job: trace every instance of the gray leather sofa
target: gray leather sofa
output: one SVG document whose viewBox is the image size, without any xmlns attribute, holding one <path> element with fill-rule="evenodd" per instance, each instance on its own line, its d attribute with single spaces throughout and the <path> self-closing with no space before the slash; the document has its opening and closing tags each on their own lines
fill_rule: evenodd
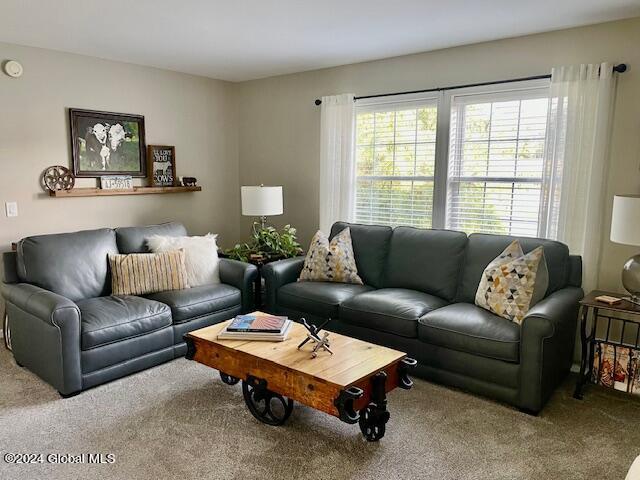
<svg viewBox="0 0 640 480">
<path fill-rule="evenodd" d="M 220 259 L 220 284 L 200 286 L 188 289 L 162 292 L 144 296 L 110 296 L 111 284 L 107 257 L 109 253 L 147 253 L 146 238 L 155 234 L 179 236 L 186 235 L 186 228 L 177 222 L 154 226 L 91 230 L 69 233 L 28 237 L 20 241 L 16 252 L 4 253 L 4 282 L 1 290 L 7 307 L 13 352 L 16 362 L 34 372 L 65 396 L 184 355 L 186 351 L 183 334 L 230 318 L 253 307 L 253 282 L 257 274 L 256 266 L 228 259 Z"/>
<path fill-rule="evenodd" d="M 416 375 L 504 401 L 530 413 L 540 411 L 557 385 L 568 372 L 572 363 L 579 300 L 584 296 L 581 287 L 581 257 L 570 255 L 566 245 L 554 241 L 531 238 L 519 238 L 525 253 L 543 244 L 549 272 L 549 286 L 544 299 L 531 308 L 521 326 L 475 306 L 474 298 L 484 268 L 516 237 L 480 234 L 467 235 L 456 231 L 360 225 L 339 222 L 333 225 L 331 238 L 349 225 L 358 271 L 365 285 L 296 281 L 304 263 L 303 257 L 273 262 L 264 267 L 268 310 L 297 319 L 304 317 L 316 323 L 327 318 L 333 319 L 326 329 L 405 351 L 418 360 Z"/>
</svg>

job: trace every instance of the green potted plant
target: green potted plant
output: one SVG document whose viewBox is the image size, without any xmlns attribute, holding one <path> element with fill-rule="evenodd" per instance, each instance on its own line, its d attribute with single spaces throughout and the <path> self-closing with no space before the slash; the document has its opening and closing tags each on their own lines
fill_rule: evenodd
<svg viewBox="0 0 640 480">
<path fill-rule="evenodd" d="M 255 222 L 252 228 L 252 234 L 250 240 L 245 243 L 237 244 L 233 247 L 224 251 L 224 254 L 229 258 L 247 262 L 250 260 L 259 260 L 264 263 L 281 259 L 294 257 L 300 255 L 303 251 L 300 245 L 297 241 L 296 233 L 296 229 L 290 225 L 285 225 L 280 232 L 275 227 L 269 226 L 261 227 L 259 223 Z"/>
</svg>

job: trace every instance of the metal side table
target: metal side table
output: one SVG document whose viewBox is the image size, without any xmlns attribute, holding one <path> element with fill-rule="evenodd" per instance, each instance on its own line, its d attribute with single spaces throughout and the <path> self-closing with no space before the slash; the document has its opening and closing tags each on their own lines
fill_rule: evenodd
<svg viewBox="0 0 640 480">
<path fill-rule="evenodd" d="M 613 369 L 618 362 L 617 356 L 619 351 L 628 349 L 632 352 L 636 351 L 640 354 L 640 306 L 623 299 L 618 303 L 611 305 L 595 300 L 597 296 L 606 295 L 621 298 L 626 296 L 622 294 L 603 291 L 591 291 L 581 302 L 580 328 L 581 348 L 581 359 L 579 376 L 574 393 L 574 398 L 582 399 L 584 386 L 593 382 L 595 354 L 598 350 L 598 376 L 601 372 L 603 357 L 601 350 L 605 346 L 609 345 L 613 347 Z M 627 382 L 627 392 L 631 391 L 631 384 L 636 376 L 640 374 L 640 355 L 636 363 L 632 355 L 628 355 L 628 363 L 626 367 L 625 381 Z M 614 385 L 616 372 L 611 371 L 611 384 Z"/>
</svg>

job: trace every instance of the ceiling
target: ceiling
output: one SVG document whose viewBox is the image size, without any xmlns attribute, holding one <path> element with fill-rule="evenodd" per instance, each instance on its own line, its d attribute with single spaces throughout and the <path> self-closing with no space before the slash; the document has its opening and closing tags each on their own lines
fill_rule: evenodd
<svg viewBox="0 0 640 480">
<path fill-rule="evenodd" d="M 359 62 L 491 40 L 603 22 L 640 15 L 640 0 L 310 0 L 101 0 L 0 0 L 0 41 L 69 52 L 145 65 L 232 81 L 239 81 Z"/>
</svg>

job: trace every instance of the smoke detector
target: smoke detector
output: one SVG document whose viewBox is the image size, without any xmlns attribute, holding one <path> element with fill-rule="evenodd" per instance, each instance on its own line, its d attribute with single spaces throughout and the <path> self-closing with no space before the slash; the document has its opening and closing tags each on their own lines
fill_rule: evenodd
<svg viewBox="0 0 640 480">
<path fill-rule="evenodd" d="M 15 78 L 19 78 L 23 73 L 23 67 L 18 61 L 12 60 L 8 60 L 4 65 L 4 72 L 9 76 Z"/>
</svg>

